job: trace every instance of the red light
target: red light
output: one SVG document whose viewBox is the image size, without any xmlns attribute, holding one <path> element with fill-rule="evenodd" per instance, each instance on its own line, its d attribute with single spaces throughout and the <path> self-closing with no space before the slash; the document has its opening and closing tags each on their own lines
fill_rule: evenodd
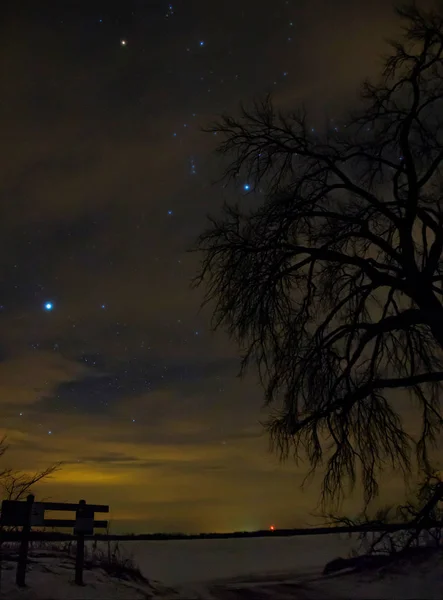
<svg viewBox="0 0 443 600">
<path fill-rule="evenodd" d="M 269 527 L 270 531 L 274 531 L 275 530 L 275 526 L 273 525 L 272 525 Z"/>
</svg>

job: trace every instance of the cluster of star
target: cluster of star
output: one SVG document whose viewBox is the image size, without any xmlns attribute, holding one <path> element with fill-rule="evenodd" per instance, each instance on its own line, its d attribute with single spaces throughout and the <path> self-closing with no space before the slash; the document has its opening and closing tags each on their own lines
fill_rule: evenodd
<svg viewBox="0 0 443 600">
<path fill-rule="evenodd" d="M 165 14 L 165 18 L 169 18 L 175 15 L 173 4 L 168 4 L 167 9 Z M 189 172 L 192 176 L 197 174 L 195 161 L 191 156 Z M 197 47 L 201 49 L 205 48 L 207 44 L 205 39 L 200 39 L 194 43 Z M 246 193 L 252 191 L 252 186 L 249 184 L 244 184 L 243 189 Z M 125 48 L 128 44 L 128 39 L 122 38 L 120 41 L 120 45 Z M 289 74 L 285 69 L 282 73 L 282 78 L 287 78 Z M 289 29 L 294 27 L 294 22 L 289 20 L 288 25 Z M 172 136 L 174 138 L 178 138 L 179 136 L 177 131 L 173 131 Z M 206 78 L 203 74 L 200 78 L 201 82 L 206 82 Z M 168 213 L 169 217 L 173 215 L 173 210 L 169 208 Z M 210 68 L 208 76 L 212 76 L 215 72 Z M 192 45 L 186 48 L 187 53 L 192 51 Z M 226 78 L 221 78 L 219 83 L 224 83 Z M 292 41 L 292 37 L 288 35 L 287 41 Z M 239 80 L 239 75 L 235 74 L 234 79 Z M 188 129 L 188 123 L 184 123 L 183 127 Z M 206 92 L 211 92 L 212 88 L 208 87 Z M 273 81 L 273 85 L 277 85 L 278 80 Z M 285 4 L 289 5 L 289 0 L 286 0 Z M 196 117 L 196 113 L 192 113 L 192 117 Z M 101 18 L 100 20 L 101 24 L 103 22 Z"/>
<path fill-rule="evenodd" d="M 203 184 L 204 171 L 201 148 L 193 141 L 199 125 L 197 115 L 217 114 L 214 108 L 217 98 L 217 91 L 233 89 L 234 95 L 246 79 L 240 69 L 240 60 L 233 70 L 223 69 L 218 62 L 222 50 L 230 54 L 228 44 L 226 48 L 220 47 L 225 43 L 211 34 L 204 26 L 198 30 L 190 31 L 178 39 L 185 40 L 170 48 L 172 56 L 176 52 L 179 66 L 184 61 L 189 66 L 189 74 L 197 92 L 193 97 L 190 91 L 191 102 L 187 105 L 187 97 L 180 105 L 184 109 L 179 108 L 164 129 L 166 141 L 175 152 L 181 152 L 180 158 L 183 162 L 181 171 L 194 189 Z M 115 22 L 104 13 L 98 18 L 97 13 L 93 18 L 95 25 L 103 32 L 108 31 L 108 25 L 112 23 L 110 42 L 112 61 L 117 53 L 123 64 L 129 63 L 145 50 L 134 32 L 125 26 L 117 32 L 114 27 Z M 76 335 L 82 327 L 81 321 L 67 316 L 62 299 L 55 295 L 43 301 L 37 301 L 37 309 L 45 313 L 54 313 L 45 318 L 46 325 L 67 318 Z M 168 204 L 162 206 L 162 215 L 168 222 L 167 227 L 174 230 L 179 220 L 176 215 L 181 217 L 180 222 L 183 223 L 185 211 L 170 200 Z M 173 29 L 179 21 L 179 13 L 184 8 L 167 4 L 161 10 L 160 19 L 166 18 L 168 22 L 162 20 L 163 27 Z M 132 345 L 126 341 L 125 323 L 109 324 L 118 340 L 118 346 L 129 360 Z M 180 344 L 200 343 L 205 337 L 203 328 L 198 328 L 195 324 L 191 324 L 188 333 L 181 336 Z M 268 88 L 289 79 L 289 72 L 285 63 L 281 62 L 263 88 Z M 238 181 L 238 190 L 241 196 L 260 192 L 253 181 L 244 181 L 241 177 Z M 92 369 L 100 370 L 102 362 L 95 355 L 86 353 L 80 360 Z M 109 320 L 114 310 L 113 300 L 110 311 L 107 304 L 98 302 L 95 307 L 96 312 L 103 312 L 103 320 Z M 57 427 L 53 422 L 44 426 L 39 424 L 49 436 L 57 432 Z M 136 342 L 147 355 L 151 349 L 150 341 Z M 282 30 L 283 44 L 288 33 L 288 21 L 285 19 Z M 177 71 L 172 60 L 165 68 L 169 74 Z M 44 343 L 33 343 L 31 347 L 38 351 L 44 350 Z M 141 423 L 129 412 L 125 417 L 132 423 Z M 217 393 L 224 393 L 225 388 L 217 382 Z M 52 350 L 59 350 L 59 344 L 54 342 Z M 178 343 L 166 337 L 166 343 Z M 294 23 L 290 21 L 289 28 L 293 28 Z M 110 383 L 118 387 L 119 382 Z M 292 37 L 288 36 L 286 41 L 291 41 Z M 87 349 L 87 338 L 84 345 Z M 153 260 L 158 261 L 157 256 Z M 63 349 L 63 341 L 60 345 Z"/>
<path fill-rule="evenodd" d="M 190 173 L 193 175 L 197 174 L 196 173 L 196 168 L 194 159 L 191 156 L 190 163 Z"/>
</svg>

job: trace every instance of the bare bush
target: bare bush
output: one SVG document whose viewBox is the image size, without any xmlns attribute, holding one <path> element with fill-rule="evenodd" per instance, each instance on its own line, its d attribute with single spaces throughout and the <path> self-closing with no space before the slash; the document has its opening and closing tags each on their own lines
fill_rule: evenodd
<svg viewBox="0 0 443 600">
<path fill-rule="evenodd" d="M 414 497 L 403 504 L 384 507 L 378 510 L 374 516 L 369 517 L 366 508 L 358 518 L 352 518 L 330 514 L 324 515 L 329 525 L 364 528 L 368 528 L 358 533 L 358 547 L 355 552 L 358 555 L 363 554 L 367 555 L 382 554 L 387 555 L 404 554 L 407 550 L 425 545 L 437 548 L 441 546 L 443 528 L 443 480 L 440 472 L 432 471 L 426 474 L 418 486 Z M 393 524 L 398 525 L 404 524 L 404 528 L 393 532 L 389 526 Z M 375 527 L 380 531 L 374 532 Z"/>
</svg>

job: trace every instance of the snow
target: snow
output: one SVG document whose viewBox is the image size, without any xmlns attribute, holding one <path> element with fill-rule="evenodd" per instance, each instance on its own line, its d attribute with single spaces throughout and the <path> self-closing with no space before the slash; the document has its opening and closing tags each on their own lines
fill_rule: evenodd
<svg viewBox="0 0 443 600">
<path fill-rule="evenodd" d="M 194 582 L 200 582 L 265 573 L 270 574 L 285 572 L 300 572 L 321 571 L 327 562 L 339 556 L 347 556 L 355 544 L 348 536 L 326 535 L 278 537 L 189 540 L 169 541 L 130 541 L 119 544 L 132 555 L 146 577 L 162 581 L 169 585 L 177 585 Z"/>
<path fill-rule="evenodd" d="M 411 600 L 419 597 L 434 600 L 443 598 L 443 553 L 432 552 L 423 560 L 400 563 L 395 566 L 357 572 L 346 572 L 325 576 L 321 574 L 326 563 L 339 556 L 345 557 L 356 543 L 345 536 L 316 536 L 209 540 L 120 542 L 119 546 L 125 556 L 133 555 L 146 580 L 122 580 L 110 576 L 100 568 L 84 570 L 84 587 L 74 585 L 74 560 L 65 553 L 54 549 L 31 549 L 25 589 L 15 587 L 15 562 L 4 561 L 1 580 L 0 597 L 10 600 L 75 600 L 138 600 L 150 598 L 157 600 L 277 600 L 352 599 L 363 600 L 388 598 Z"/>
<path fill-rule="evenodd" d="M 315 581 L 309 582 L 309 586 L 312 591 L 316 590 L 320 593 L 327 590 L 332 590 L 332 598 L 354 598 L 358 600 L 384 599 L 388 598 L 392 599 L 413 600 L 419 598 L 425 598 L 429 600 L 441 600 L 443 596 L 443 553 L 435 553 L 422 563 L 405 562 L 394 567 L 378 569 L 359 573 L 340 573 L 334 576 L 320 578 Z"/>
<path fill-rule="evenodd" d="M 74 559 L 61 552 L 38 551 L 30 550 L 29 555 L 29 562 L 26 577 L 26 588 L 18 588 L 15 583 L 16 563 L 4 561 L 1 575 L 0 590 L 0 598 L 11 600 L 138 600 L 154 597 L 161 597 L 167 600 L 167 595 L 160 595 L 166 591 L 161 585 L 156 586 L 137 582 L 121 580 L 109 577 L 107 573 L 101 569 L 85 570 L 83 578 L 85 586 L 79 586 L 74 584 L 75 570 L 75 563 Z"/>
</svg>

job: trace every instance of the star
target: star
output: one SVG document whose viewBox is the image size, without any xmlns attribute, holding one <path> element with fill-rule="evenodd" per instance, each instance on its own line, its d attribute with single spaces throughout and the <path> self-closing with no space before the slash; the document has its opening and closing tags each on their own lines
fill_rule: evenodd
<svg viewBox="0 0 443 600">
<path fill-rule="evenodd" d="M 127 45 L 127 41 L 124 39 L 123 38 L 120 42 L 121 47 L 122 46 L 126 46 Z"/>
<path fill-rule="evenodd" d="M 51 302 L 46 302 L 44 305 L 44 309 L 48 312 L 52 311 L 53 309 L 53 303 Z"/>
</svg>

